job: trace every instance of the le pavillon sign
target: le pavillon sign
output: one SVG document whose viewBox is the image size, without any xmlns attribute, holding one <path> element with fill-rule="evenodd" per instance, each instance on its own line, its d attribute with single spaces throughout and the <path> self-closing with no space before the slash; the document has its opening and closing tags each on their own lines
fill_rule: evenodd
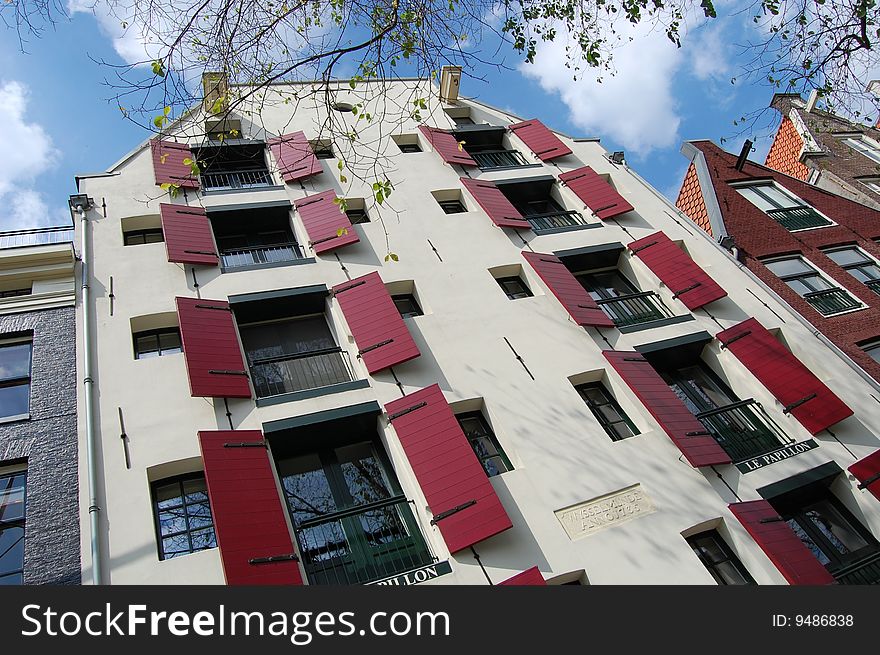
<svg viewBox="0 0 880 655">
<path fill-rule="evenodd" d="M 771 464 L 785 460 L 818 447 L 814 439 L 810 439 L 805 441 L 789 445 L 779 449 L 739 463 L 735 465 L 741 473 L 746 473 L 757 470 Z"/>
<path fill-rule="evenodd" d="M 405 586 L 418 584 L 451 573 L 451 566 L 447 560 L 412 570 L 396 576 L 371 583 L 369 584 L 378 585 Z"/>
</svg>

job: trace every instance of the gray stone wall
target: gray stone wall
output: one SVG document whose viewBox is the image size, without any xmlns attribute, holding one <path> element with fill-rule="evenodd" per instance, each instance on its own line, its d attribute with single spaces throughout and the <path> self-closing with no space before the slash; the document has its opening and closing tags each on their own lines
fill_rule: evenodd
<svg viewBox="0 0 880 655">
<path fill-rule="evenodd" d="M 26 459 L 27 469 L 24 584 L 81 584 L 78 497 L 76 359 L 75 308 L 67 307 L 0 317 L 0 338 L 30 332 L 33 336 L 30 419 L 0 424 L 0 466 Z"/>
</svg>

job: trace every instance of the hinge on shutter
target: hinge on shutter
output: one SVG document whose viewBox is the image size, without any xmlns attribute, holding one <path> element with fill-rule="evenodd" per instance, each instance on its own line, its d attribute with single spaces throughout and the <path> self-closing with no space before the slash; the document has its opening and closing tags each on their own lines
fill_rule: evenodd
<svg viewBox="0 0 880 655">
<path fill-rule="evenodd" d="M 461 504 L 455 507 L 440 513 L 430 520 L 430 525 L 436 525 L 440 521 L 453 515 L 476 504 L 477 500 L 474 499 Z"/>
<path fill-rule="evenodd" d="M 561 264 L 562 262 L 557 258 L 558 259 L 553 259 L 539 258 L 539 261 L 550 263 L 554 263 Z"/>
<path fill-rule="evenodd" d="M 558 149 L 555 145 L 554 147 L 550 148 L 540 151 L 535 152 L 535 154 L 539 156 L 542 154 L 545 154 Z"/>
<path fill-rule="evenodd" d="M 315 199 L 306 201 L 306 202 L 299 203 L 295 205 L 297 210 L 301 208 L 320 201 L 324 200 L 323 196 Z"/>
<path fill-rule="evenodd" d="M 763 523 L 783 522 L 784 520 L 782 517 L 778 516 L 774 517 L 770 517 L 759 519 L 759 523 L 765 524 Z"/>
<path fill-rule="evenodd" d="M 598 309 L 598 306 L 588 306 L 580 304 L 579 304 L 575 306 L 578 308 L 593 310 Z"/>
<path fill-rule="evenodd" d="M 232 309 L 229 307 L 223 307 L 207 305 L 196 304 L 194 308 L 204 309 L 208 309 L 215 310 L 232 312 Z"/>
<path fill-rule="evenodd" d="M 234 370 L 217 370 L 208 370 L 209 375 L 210 374 L 225 375 L 248 376 L 248 373 L 246 371 Z"/>
<path fill-rule="evenodd" d="M 267 444 L 264 438 L 264 440 L 257 442 L 234 442 L 224 443 L 223 446 L 225 448 L 245 448 L 256 447 L 267 448 Z"/>
<path fill-rule="evenodd" d="M 789 413 L 798 407 L 811 400 L 817 397 L 817 393 L 812 393 L 799 400 L 784 407 L 783 411 L 784 415 Z"/>
<path fill-rule="evenodd" d="M 262 557 L 252 558 L 247 561 L 251 565 L 256 565 L 288 561 L 299 561 L 298 555 L 292 553 L 290 554 Z"/>
<path fill-rule="evenodd" d="M 582 174 L 567 178 L 563 180 L 563 184 L 567 186 L 569 182 L 585 177 L 586 174 L 582 173 Z"/>
<path fill-rule="evenodd" d="M 360 356 L 371 351 L 392 343 L 395 340 L 393 339 L 388 339 L 359 350 L 358 356 Z"/>
<path fill-rule="evenodd" d="M 334 296 L 345 291 L 347 291 L 356 287 L 366 284 L 366 280 L 361 280 L 343 288 L 339 288 L 331 291 L 331 295 Z"/>
<path fill-rule="evenodd" d="M 616 207 L 619 204 L 615 202 L 611 204 L 592 210 L 597 214 L 602 211 Z"/>
<path fill-rule="evenodd" d="M 677 298 L 686 293 L 697 288 L 697 287 L 701 286 L 702 282 L 697 282 L 691 285 L 673 293 L 672 297 L 673 299 Z"/>
<path fill-rule="evenodd" d="M 624 356 L 623 361 L 634 362 L 640 362 L 647 363 L 647 360 L 643 358 L 633 357 L 625 357 Z"/>
<path fill-rule="evenodd" d="M 180 210 L 177 210 L 176 213 L 181 214 L 195 215 L 202 216 L 206 216 L 205 211 Z M 187 178 L 182 178 L 185 179 Z"/>
<path fill-rule="evenodd" d="M 872 484 L 880 480 L 880 471 L 874 475 L 866 479 L 858 484 L 857 488 L 861 490 L 865 489 Z"/>
<path fill-rule="evenodd" d="M 389 421 L 392 421 L 411 412 L 421 408 L 427 405 L 427 401 L 423 401 L 406 409 L 396 412 L 393 414 L 389 415 Z"/>
<path fill-rule="evenodd" d="M 701 431 L 693 431 L 687 432 L 686 431 L 685 436 L 689 437 L 704 436 L 711 436 L 711 432 L 704 430 Z"/>
<path fill-rule="evenodd" d="M 728 340 L 721 343 L 720 348 L 725 349 L 734 342 L 751 334 L 751 330 L 747 330 L 733 337 Z"/>
<path fill-rule="evenodd" d="M 187 254 L 195 254 L 217 256 L 217 253 L 211 251 L 189 250 L 184 250 L 183 252 Z"/>
<path fill-rule="evenodd" d="M 309 242 L 309 245 L 312 246 L 327 242 L 340 237 L 342 235 L 334 234 L 324 238 Z"/>
<path fill-rule="evenodd" d="M 635 254 L 647 248 L 657 244 L 660 243 L 657 241 L 653 241 L 646 244 L 640 246 L 634 249 L 631 249 L 632 254 Z"/>
</svg>

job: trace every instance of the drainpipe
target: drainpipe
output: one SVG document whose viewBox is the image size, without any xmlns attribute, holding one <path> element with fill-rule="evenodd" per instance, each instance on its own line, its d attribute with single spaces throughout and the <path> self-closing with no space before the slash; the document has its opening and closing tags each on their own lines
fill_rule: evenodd
<svg viewBox="0 0 880 655">
<path fill-rule="evenodd" d="M 77 195 L 69 197 L 70 208 L 77 214 L 81 222 L 81 280 L 83 315 L 82 334 L 83 360 L 83 380 L 88 479 L 91 556 L 93 575 L 93 585 L 105 585 L 99 531 L 100 509 L 97 496 L 98 484 L 97 472 L 98 466 L 94 427 L 94 387 L 92 357 L 92 328 L 93 318 L 90 283 L 91 279 L 90 264 L 91 260 L 90 227 L 87 211 L 93 206 L 93 202 L 85 195 Z"/>
</svg>

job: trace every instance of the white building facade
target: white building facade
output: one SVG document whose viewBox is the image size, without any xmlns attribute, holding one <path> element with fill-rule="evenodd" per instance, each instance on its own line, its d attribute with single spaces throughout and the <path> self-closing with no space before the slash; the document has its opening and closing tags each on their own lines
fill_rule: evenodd
<svg viewBox="0 0 880 655">
<path fill-rule="evenodd" d="M 90 307 L 78 302 L 78 324 L 91 320 L 95 427 L 80 422 L 80 479 L 97 468 L 98 532 L 90 530 L 87 490 L 82 488 L 83 579 L 122 584 L 544 584 L 865 583 L 880 578 L 879 390 L 812 333 L 792 311 L 595 139 L 573 139 L 474 101 L 441 102 L 426 81 L 388 82 L 385 97 L 404 107 L 420 85 L 429 107 L 417 117 L 359 103 L 371 83 L 334 89 L 335 110 L 318 98 L 292 106 L 269 95 L 223 122 L 186 118 L 103 173 L 78 178 L 80 193 L 88 197 Z M 378 150 L 379 179 L 394 184 L 390 198 L 376 204 L 371 176 L 351 174 L 346 143 L 320 141 L 328 110 Z M 194 177 L 183 159 L 205 162 Z M 94 537 L 100 561 L 93 562 L 87 542 Z M 376 117 L 359 123 L 351 107 Z"/>
</svg>

